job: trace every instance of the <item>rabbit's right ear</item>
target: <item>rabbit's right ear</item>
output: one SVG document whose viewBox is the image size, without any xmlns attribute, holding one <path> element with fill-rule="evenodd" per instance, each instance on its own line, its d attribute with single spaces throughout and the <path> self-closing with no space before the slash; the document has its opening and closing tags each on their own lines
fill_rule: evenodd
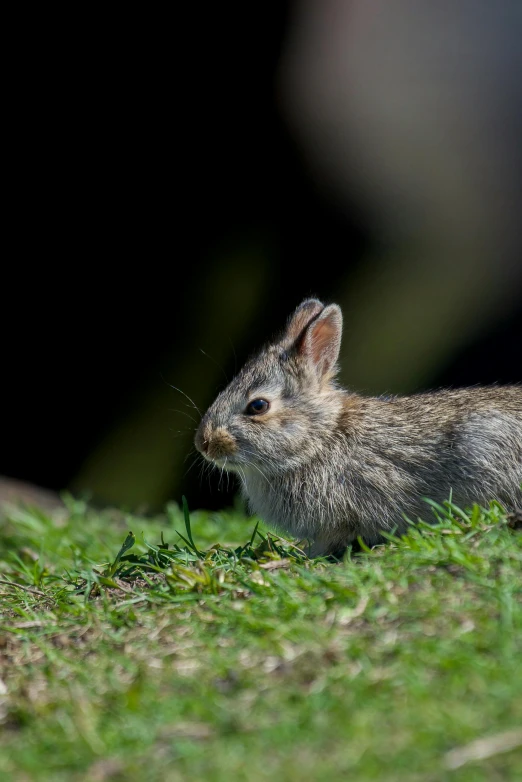
<svg viewBox="0 0 522 782">
<path fill-rule="evenodd" d="M 333 304 L 325 307 L 321 302 L 315 299 L 304 300 L 297 309 L 289 321 L 285 335 L 285 339 L 297 353 L 315 372 L 319 380 L 323 381 L 332 378 L 336 371 L 336 364 L 340 350 L 342 331 L 342 314 L 338 305 Z"/>
<path fill-rule="evenodd" d="M 300 354 L 313 368 L 320 381 L 331 379 L 335 375 L 337 368 L 337 362 L 340 350 L 342 333 L 342 315 L 340 307 L 334 303 L 325 307 L 310 323 L 305 330 L 303 337 L 299 340 L 298 349 Z"/>
<path fill-rule="evenodd" d="M 323 311 L 324 306 L 318 299 L 306 299 L 297 308 L 289 320 L 285 331 L 284 338 L 289 345 L 293 345 L 303 334 L 304 330 L 317 315 Z"/>
</svg>

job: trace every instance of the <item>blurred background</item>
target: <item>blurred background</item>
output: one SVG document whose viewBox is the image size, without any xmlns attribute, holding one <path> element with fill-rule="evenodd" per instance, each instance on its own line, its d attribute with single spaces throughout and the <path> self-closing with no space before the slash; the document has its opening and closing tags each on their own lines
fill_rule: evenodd
<svg viewBox="0 0 522 782">
<path fill-rule="evenodd" d="M 100 503 L 153 512 L 186 494 L 191 508 L 221 508 L 233 503 L 233 489 L 213 476 L 202 478 L 191 440 L 200 414 L 248 355 L 278 329 L 302 298 L 311 295 L 342 304 L 345 321 L 341 381 L 362 393 L 407 393 L 435 387 L 522 381 L 522 13 L 519 2 L 396 0 L 281 0 L 276 4 L 190 4 L 167 11 L 143 10 L 52 17 L 50 9 L 13 26 L 14 49 L 5 146 L 6 198 L 2 279 L 2 418 L 0 474 L 58 491 L 66 488 Z"/>
</svg>

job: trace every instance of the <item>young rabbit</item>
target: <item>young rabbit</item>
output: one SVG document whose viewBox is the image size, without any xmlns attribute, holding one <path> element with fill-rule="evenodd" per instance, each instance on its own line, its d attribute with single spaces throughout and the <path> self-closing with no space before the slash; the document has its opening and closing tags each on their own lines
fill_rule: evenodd
<svg viewBox="0 0 522 782">
<path fill-rule="evenodd" d="M 237 473 L 251 510 L 280 530 L 312 541 L 311 555 L 338 554 L 360 535 L 369 545 L 378 541 L 382 530 L 402 532 L 407 525 L 404 515 L 413 520 L 427 515 L 425 496 L 441 503 L 451 495 L 454 502 L 463 507 L 496 499 L 508 508 L 522 510 L 522 387 L 492 387 L 432 392 L 403 397 L 367 398 L 339 387 L 334 379 L 341 341 L 342 315 L 338 305 L 324 306 L 319 300 L 305 300 L 292 315 L 283 334 L 248 361 L 206 412 L 196 432 L 195 445 L 205 458 L 222 469 Z"/>
</svg>

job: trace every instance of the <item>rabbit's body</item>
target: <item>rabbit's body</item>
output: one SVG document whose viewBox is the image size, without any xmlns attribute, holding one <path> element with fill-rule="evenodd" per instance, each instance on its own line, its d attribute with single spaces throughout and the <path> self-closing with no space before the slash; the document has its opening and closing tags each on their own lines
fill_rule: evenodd
<svg viewBox="0 0 522 782">
<path fill-rule="evenodd" d="M 441 503 L 451 495 L 454 502 L 463 507 L 496 499 L 509 508 L 522 508 L 522 388 L 517 386 L 463 389 L 389 398 L 366 398 L 339 388 L 332 379 L 340 345 L 341 315 L 335 304 L 325 308 L 319 301 L 308 300 L 296 311 L 281 339 L 248 362 L 208 410 L 195 435 L 197 448 L 219 467 L 237 472 L 252 511 L 284 532 L 313 540 L 313 554 L 337 553 L 360 535 L 368 544 L 378 541 L 382 530 L 404 530 L 404 515 L 413 520 L 426 515 L 425 496 Z"/>
<path fill-rule="evenodd" d="M 360 536 L 368 543 L 377 542 L 382 530 L 403 530 L 406 525 L 403 513 L 413 520 L 426 516 L 428 509 L 423 496 L 441 503 L 451 495 L 454 503 L 462 507 L 497 499 L 508 507 L 522 507 L 520 488 L 522 480 L 522 389 L 515 387 L 442 392 L 387 400 L 358 397 L 340 392 L 338 426 L 322 438 L 320 431 L 306 450 L 306 458 L 301 465 L 291 470 L 272 471 L 267 467 L 245 467 L 241 485 L 253 511 L 266 521 L 295 536 L 313 538 L 315 553 L 338 550 Z M 502 412 L 498 410 L 499 393 L 503 402 Z M 514 458 L 507 462 L 505 452 L 510 452 Z"/>
</svg>

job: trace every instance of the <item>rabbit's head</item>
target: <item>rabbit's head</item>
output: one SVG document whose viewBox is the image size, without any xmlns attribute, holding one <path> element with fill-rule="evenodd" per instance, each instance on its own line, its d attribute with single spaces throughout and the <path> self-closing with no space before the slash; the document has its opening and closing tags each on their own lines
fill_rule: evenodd
<svg viewBox="0 0 522 782">
<path fill-rule="evenodd" d="M 326 306 L 316 299 L 307 299 L 300 305 L 290 318 L 283 334 L 246 363 L 229 385 L 221 392 L 202 418 L 195 437 L 195 445 L 205 458 L 220 467 L 240 473 L 251 468 L 267 473 L 277 474 L 296 466 L 324 446 L 335 425 L 341 404 L 334 380 L 341 339 L 342 317 L 340 308 L 334 304 Z"/>
</svg>

